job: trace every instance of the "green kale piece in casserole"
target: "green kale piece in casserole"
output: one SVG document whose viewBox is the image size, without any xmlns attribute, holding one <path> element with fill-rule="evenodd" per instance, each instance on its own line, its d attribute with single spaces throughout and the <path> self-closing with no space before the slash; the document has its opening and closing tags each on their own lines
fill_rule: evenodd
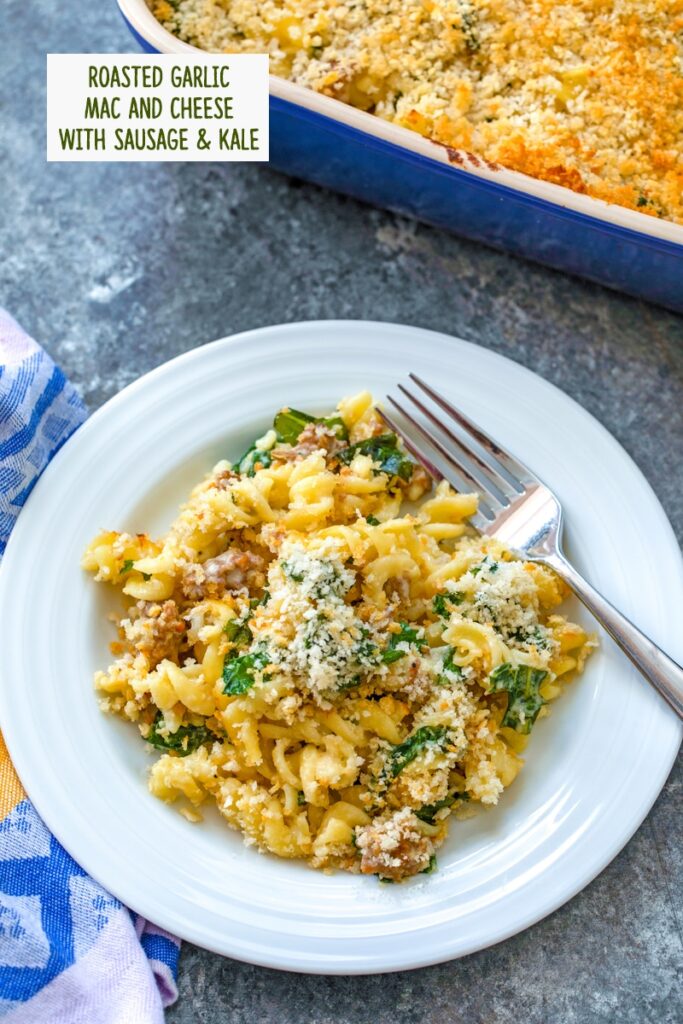
<svg viewBox="0 0 683 1024">
<path fill-rule="evenodd" d="M 391 664 L 405 656 L 407 652 L 398 648 L 398 644 L 403 642 L 414 645 L 418 643 L 419 628 L 413 628 L 408 623 L 400 622 L 400 632 L 391 634 L 389 640 L 388 645 L 382 653 L 382 661 L 386 664 Z"/>
<path fill-rule="evenodd" d="M 182 725 L 174 732 L 167 731 L 163 714 L 160 710 L 157 715 L 148 735 L 145 740 L 158 751 L 173 752 L 183 757 L 195 751 L 201 745 L 213 739 L 212 733 L 204 726 Z"/>
<path fill-rule="evenodd" d="M 399 478 L 407 482 L 411 478 L 415 465 L 398 446 L 398 439 L 395 434 L 390 433 L 368 438 L 347 447 L 338 452 L 337 456 L 342 463 L 348 465 L 358 453 L 369 456 L 379 467 L 379 471 L 385 473 L 389 476 Z"/>
<path fill-rule="evenodd" d="M 223 692 L 228 695 L 239 695 L 247 692 L 255 683 L 255 672 L 264 668 L 269 662 L 267 651 L 262 647 L 254 651 L 240 656 L 225 659 L 222 676 L 223 680 Z"/>
<path fill-rule="evenodd" d="M 508 705 L 501 725 L 510 727 L 523 734 L 529 734 L 542 706 L 546 703 L 539 693 L 539 688 L 548 675 L 548 671 L 525 665 L 513 665 L 507 662 L 498 666 L 488 677 L 490 692 L 506 691 L 508 695 Z"/>
<path fill-rule="evenodd" d="M 295 445 L 305 427 L 312 422 L 330 428 L 340 440 L 348 440 L 348 433 L 343 420 L 339 415 L 333 415 L 329 417 L 314 417 L 309 414 L 290 408 L 285 408 L 276 414 L 273 425 L 279 440 L 283 443 Z"/>
<path fill-rule="evenodd" d="M 428 748 L 433 746 L 442 749 L 447 740 L 447 730 L 445 726 L 422 726 L 400 744 L 394 746 L 388 757 L 384 778 L 395 779 L 403 770 L 409 764 Z"/>
</svg>

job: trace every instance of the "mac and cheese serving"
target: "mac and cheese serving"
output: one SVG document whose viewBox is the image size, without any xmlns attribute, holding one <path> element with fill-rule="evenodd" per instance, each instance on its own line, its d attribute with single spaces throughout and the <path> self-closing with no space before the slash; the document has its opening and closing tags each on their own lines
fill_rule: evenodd
<svg viewBox="0 0 683 1024">
<path fill-rule="evenodd" d="M 529 733 L 585 659 L 594 643 L 582 629 L 553 612 L 565 596 L 565 587 L 549 569 L 516 559 L 496 541 L 477 536 L 467 521 L 477 508 L 476 495 L 455 493 L 446 482 L 435 487 L 383 424 L 368 393 L 342 400 L 333 415 L 315 418 L 288 408 L 279 411 L 270 430 L 236 463 L 222 462 L 195 489 L 165 538 L 104 531 L 85 551 L 83 567 L 122 591 L 128 604 L 112 646 L 116 661 L 94 679 L 104 710 L 135 722 L 143 739 L 161 754 L 150 770 L 150 791 L 199 821 L 201 804 L 214 801 L 227 822 L 258 848 L 320 868 L 342 868 L 396 881 L 431 870 L 451 819 L 464 816 L 475 804 L 493 805 L 520 770 Z"/>
<path fill-rule="evenodd" d="M 370 112 L 455 150 L 468 151 L 496 164 L 655 216 L 683 222 L 683 0 L 570 0 L 564 3 L 544 0 L 146 0 L 161 24 L 184 41 L 211 52 L 268 52 L 272 73 Z"/>
</svg>

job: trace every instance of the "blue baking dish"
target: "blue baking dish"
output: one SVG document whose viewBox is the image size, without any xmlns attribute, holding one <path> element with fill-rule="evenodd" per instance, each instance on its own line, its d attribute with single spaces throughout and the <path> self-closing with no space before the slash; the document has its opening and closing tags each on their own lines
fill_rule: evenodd
<svg viewBox="0 0 683 1024">
<path fill-rule="evenodd" d="M 446 149 L 408 130 L 290 82 L 270 76 L 270 163 L 278 170 L 566 272 L 571 273 L 683 313 L 683 227 L 502 168 L 465 152 Z M 201 52 L 175 38 L 157 22 L 143 0 L 118 0 L 121 11 L 135 38 L 146 52 L 179 53 Z"/>
</svg>

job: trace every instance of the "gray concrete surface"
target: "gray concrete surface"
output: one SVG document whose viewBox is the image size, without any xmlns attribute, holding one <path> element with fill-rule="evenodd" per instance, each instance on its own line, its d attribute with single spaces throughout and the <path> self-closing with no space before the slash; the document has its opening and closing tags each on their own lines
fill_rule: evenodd
<svg viewBox="0 0 683 1024">
<path fill-rule="evenodd" d="M 656 489 L 680 537 L 683 533 L 681 454 L 683 438 L 683 318 L 362 206 L 254 166 L 166 165 L 46 165 L 44 158 L 44 52 L 118 52 L 134 48 L 111 0 L 96 3 L 5 0 L 3 7 L 4 58 L 0 66 L 0 300 L 61 363 L 93 410 L 136 376 L 180 352 L 238 330 L 278 322 L 321 317 L 363 317 L 398 321 L 443 330 L 506 354 L 559 385 L 593 413 L 630 452 Z M 518 937 L 463 960 L 416 972 L 360 979 L 301 977 L 243 965 L 185 945 L 181 960 L 179 1001 L 168 1014 L 168 1024 L 415 1024 L 673 1024 L 683 1018 L 681 925 L 683 885 L 681 759 L 659 800 L 632 841 L 605 872 L 567 906 Z"/>
</svg>

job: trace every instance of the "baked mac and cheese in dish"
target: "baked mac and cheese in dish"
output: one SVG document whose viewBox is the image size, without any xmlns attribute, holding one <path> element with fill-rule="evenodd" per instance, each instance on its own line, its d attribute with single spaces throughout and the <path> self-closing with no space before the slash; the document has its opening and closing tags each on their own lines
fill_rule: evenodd
<svg viewBox="0 0 683 1024">
<path fill-rule="evenodd" d="M 103 531 L 87 548 L 82 565 L 98 579 L 121 590 L 127 603 L 112 649 L 116 660 L 94 679 L 103 710 L 130 720 L 159 755 L 150 772 L 149 789 L 162 800 L 175 801 L 190 820 L 200 820 L 202 803 L 211 802 L 248 843 L 285 858 L 303 858 L 316 868 L 341 868 L 395 882 L 432 869 L 451 820 L 468 813 L 475 804 L 494 805 L 519 772 L 528 735 L 585 660 L 595 641 L 555 611 L 567 591 L 550 569 L 518 560 L 498 542 L 478 536 L 467 522 L 478 506 L 476 495 L 456 493 L 446 482 L 435 487 L 382 422 L 368 393 L 342 400 L 334 413 L 317 418 L 288 408 L 276 414 L 272 428 L 235 463 L 221 462 L 194 490 L 164 538 Z"/>
<path fill-rule="evenodd" d="M 563 4 L 548 0 L 146 0 L 159 22 L 182 40 L 206 51 L 268 53 L 272 73 L 370 112 L 456 150 L 466 150 L 490 162 L 655 216 L 683 222 L 683 0 L 569 0 Z"/>
</svg>

